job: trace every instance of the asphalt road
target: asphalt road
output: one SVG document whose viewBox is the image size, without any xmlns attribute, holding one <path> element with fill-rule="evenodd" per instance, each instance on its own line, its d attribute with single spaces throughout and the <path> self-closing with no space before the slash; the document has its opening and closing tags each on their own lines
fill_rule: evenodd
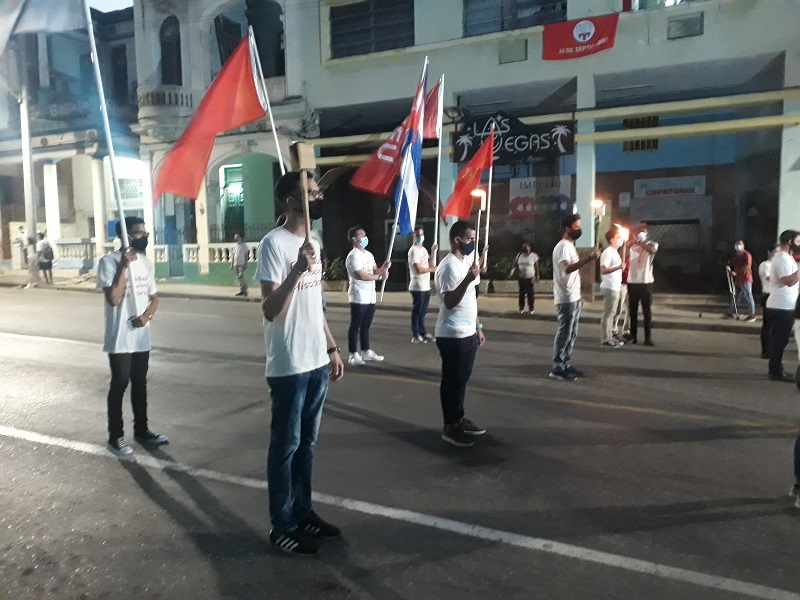
<svg viewBox="0 0 800 600">
<path fill-rule="evenodd" d="M 347 369 L 344 379 L 330 388 L 314 470 L 318 512 L 344 529 L 344 539 L 325 544 L 318 557 L 304 559 L 275 553 L 269 545 L 264 475 L 269 419 L 259 307 L 253 303 L 164 299 L 155 322 L 149 382 L 151 426 L 172 439 L 162 450 L 149 452 L 137 444 L 132 460 L 117 460 L 104 450 L 108 365 L 102 350 L 102 297 L 85 293 L 0 289 L 0 598 L 190 598 L 459 599 L 470 598 L 637 599 L 800 598 L 800 566 L 797 559 L 800 515 L 786 495 L 792 481 L 791 450 L 796 436 L 800 396 L 795 386 L 767 381 L 756 336 L 657 330 L 655 348 L 600 349 L 597 326 L 583 326 L 573 362 L 587 375 L 573 384 L 548 379 L 554 323 L 487 319 L 487 343 L 479 353 L 467 403 L 467 414 L 490 431 L 473 449 L 456 449 L 439 440 L 438 355 L 434 345 L 411 345 L 406 315 L 379 310 L 373 328 L 373 347 L 387 357 L 385 364 Z M 347 314 L 333 309 L 328 316 L 339 343 L 346 346 Z M 794 346 L 787 353 L 787 368 L 797 359 Z"/>
</svg>

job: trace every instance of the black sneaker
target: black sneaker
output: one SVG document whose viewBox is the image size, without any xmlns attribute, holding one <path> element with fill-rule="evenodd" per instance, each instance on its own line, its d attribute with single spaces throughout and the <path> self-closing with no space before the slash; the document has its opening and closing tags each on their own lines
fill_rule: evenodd
<svg viewBox="0 0 800 600">
<path fill-rule="evenodd" d="M 478 426 L 468 418 L 464 417 L 456 424 L 462 431 L 464 433 L 468 435 L 477 436 L 485 434 L 486 430 Z"/>
<path fill-rule="evenodd" d="M 549 377 L 562 381 L 575 381 L 578 376 L 569 371 L 565 370 L 554 370 L 550 372 Z"/>
<path fill-rule="evenodd" d="M 110 439 L 107 444 L 107 448 L 111 453 L 120 458 L 127 456 L 133 453 L 133 448 L 129 445 L 128 445 L 123 437 L 121 437 L 114 439 Z"/>
<path fill-rule="evenodd" d="M 458 447 L 472 447 L 474 443 L 470 435 L 467 434 L 456 424 L 445 425 L 441 438 L 444 441 Z"/>
<path fill-rule="evenodd" d="M 269 535 L 269 539 L 273 546 L 282 551 L 292 554 L 303 556 L 311 556 L 315 554 L 319 551 L 319 545 L 315 540 L 303 535 L 297 530 L 287 533 L 280 533 L 272 530 Z"/>
<path fill-rule="evenodd" d="M 241 291 L 237 293 L 234 295 L 237 297 L 247 297 L 248 295 L 248 293 L 244 291 Z"/>
<path fill-rule="evenodd" d="M 795 376 L 785 371 L 780 374 L 776 374 L 770 373 L 769 375 L 769 379 L 775 381 L 789 382 L 791 383 L 795 382 Z"/>
<path fill-rule="evenodd" d="M 644 342 L 644 346 L 654 347 L 655 345 L 651 339 L 646 339 Z"/>
<path fill-rule="evenodd" d="M 141 443 L 156 445 L 161 445 L 168 444 L 169 442 L 168 438 L 149 429 L 144 432 L 140 433 L 134 433 L 134 439 Z"/>
<path fill-rule="evenodd" d="M 316 538 L 330 538 L 337 537 L 341 535 L 340 529 L 320 518 L 313 510 L 309 516 L 299 523 L 298 529 L 303 533 Z"/>
<path fill-rule="evenodd" d="M 581 377 L 584 376 L 584 372 L 570 365 L 566 369 L 567 372 L 572 374 L 577 377 Z"/>
</svg>

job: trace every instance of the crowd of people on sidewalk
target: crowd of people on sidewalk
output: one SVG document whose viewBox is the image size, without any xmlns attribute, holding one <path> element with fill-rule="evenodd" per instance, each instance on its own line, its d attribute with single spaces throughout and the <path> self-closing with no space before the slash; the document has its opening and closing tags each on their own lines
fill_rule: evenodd
<svg viewBox="0 0 800 600">
<path fill-rule="evenodd" d="M 265 374 L 271 398 L 271 418 L 267 473 L 272 545 L 292 554 L 311 555 L 319 551 L 321 539 L 340 536 L 339 528 L 322 519 L 313 509 L 311 476 L 318 433 L 329 384 L 343 378 L 345 361 L 327 322 L 323 296 L 323 260 L 319 241 L 305 239 L 304 187 L 308 188 L 309 213 L 312 219 L 321 217 L 322 195 L 312 174 L 301 186 L 302 173 L 290 172 L 281 177 L 276 186 L 276 199 L 285 210 L 285 222 L 265 235 L 259 246 L 256 274 L 261 290 L 266 361 Z M 478 313 L 478 283 L 486 253 L 477 253 L 475 224 L 461 219 L 449 228 L 449 252 L 437 263 L 435 246 L 430 254 L 424 247 L 424 229 L 416 229 L 409 255 L 412 344 L 435 342 L 441 358 L 440 402 L 442 415 L 441 440 L 461 448 L 471 447 L 486 430 L 467 417 L 466 394 L 478 352 L 487 340 Z M 109 356 L 111 379 L 107 398 L 109 451 L 121 458 L 134 452 L 124 437 L 122 402 L 127 386 L 131 386 L 134 438 L 142 444 L 161 445 L 170 441 L 149 427 L 147 411 L 147 376 L 151 346 L 150 327 L 159 307 L 153 264 L 145 256 L 149 236 L 141 218 L 125 217 L 130 247 L 100 258 L 96 286 L 105 292 L 105 351 Z M 650 239 L 646 222 L 637 225 L 635 238 L 626 246 L 616 226 L 605 236 L 609 246 L 601 253 L 597 247 L 580 256 L 574 242 L 582 236 L 581 217 L 577 213 L 561 218 L 562 238 L 553 251 L 554 297 L 558 319 L 550 378 L 572 382 L 584 374 L 571 363 L 582 307 L 579 269 L 599 259 L 604 298 L 601 345 L 617 347 L 625 343 L 616 337 L 623 329 L 626 284 L 630 318 L 629 343 L 638 343 L 637 305 L 641 304 L 644 318 L 644 344 L 652 347 L 651 318 L 653 263 L 659 244 Z M 784 231 L 768 265 L 760 265 L 759 274 L 766 283 L 765 300 L 768 328 L 764 344 L 770 357 L 770 376 L 784 381 L 790 378 L 781 365 L 783 350 L 795 324 L 799 269 L 790 252 L 800 251 L 800 232 Z M 356 225 L 347 232 L 353 247 L 347 258 L 351 322 L 348 332 L 348 365 L 357 367 L 384 360 L 371 346 L 370 329 L 376 307 L 376 283 L 387 278 L 391 263 L 376 264 L 365 228 Z M 519 279 L 537 278 L 537 257 L 527 243 L 514 261 Z M 439 309 L 433 336 L 425 328 L 425 316 L 433 273 Z M 800 436 L 795 445 L 796 483 L 792 489 L 800 508 Z M 529 285 L 520 285 L 520 307 L 534 308 Z M 246 269 L 247 259 L 234 252 L 232 268 Z M 117 223 L 117 235 L 122 238 L 121 223 Z"/>
</svg>

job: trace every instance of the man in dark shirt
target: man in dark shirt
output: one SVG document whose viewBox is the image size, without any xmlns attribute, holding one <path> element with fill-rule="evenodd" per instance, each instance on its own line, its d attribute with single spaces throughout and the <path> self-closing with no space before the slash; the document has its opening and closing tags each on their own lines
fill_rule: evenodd
<svg viewBox="0 0 800 600">
<path fill-rule="evenodd" d="M 735 243 L 734 248 L 736 252 L 729 262 L 729 265 L 733 274 L 736 292 L 731 301 L 726 317 L 732 317 L 736 312 L 736 305 L 744 300 L 747 304 L 748 310 L 747 316 L 745 320 L 749 322 L 756 320 L 755 309 L 755 304 L 753 299 L 752 290 L 753 277 L 752 270 L 752 257 L 750 253 L 745 250 L 744 242 L 740 240 Z"/>
</svg>

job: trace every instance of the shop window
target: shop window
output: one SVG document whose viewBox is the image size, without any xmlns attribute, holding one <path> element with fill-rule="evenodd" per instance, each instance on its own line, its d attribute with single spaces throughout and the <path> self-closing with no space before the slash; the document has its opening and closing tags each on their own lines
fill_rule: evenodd
<svg viewBox="0 0 800 600">
<path fill-rule="evenodd" d="M 468 37 L 529 27 L 566 20 L 567 12 L 567 0 L 464 0 L 464 36 Z"/>
<path fill-rule="evenodd" d="M 414 0 L 364 0 L 363 2 L 330 7 L 331 43 L 331 57 L 336 58 L 359 55 L 405 47 L 414 46 Z"/>
<path fill-rule="evenodd" d="M 163 21 L 160 31 L 161 65 L 161 82 L 165 85 L 182 85 L 182 72 L 181 49 L 180 26 L 177 18 L 173 15 Z"/>
<path fill-rule="evenodd" d="M 623 142 L 623 152 L 633 152 L 657 150 L 659 145 L 659 140 L 655 138 L 653 139 L 648 139 L 632 140 Z M 623 129 L 633 129 L 654 128 L 659 126 L 659 116 L 647 116 L 649 117 L 623 119 Z"/>
</svg>

